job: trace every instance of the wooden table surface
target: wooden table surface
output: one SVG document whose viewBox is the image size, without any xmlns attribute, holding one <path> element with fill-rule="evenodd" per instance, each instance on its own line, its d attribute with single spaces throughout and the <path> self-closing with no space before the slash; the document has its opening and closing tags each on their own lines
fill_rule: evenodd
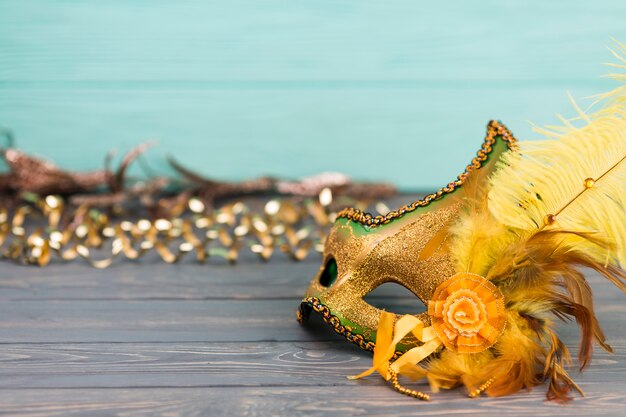
<svg viewBox="0 0 626 417">
<path fill-rule="evenodd" d="M 25 416 L 110 415 L 194 415 L 375 416 L 416 415 L 431 416 L 465 414 L 526 415 L 624 416 L 626 411 L 626 307 L 626 298 L 598 277 L 591 277 L 597 300 L 597 310 L 616 352 L 612 356 L 598 350 L 588 370 L 580 376 L 574 369 L 571 374 L 588 395 L 565 406 L 544 402 L 545 387 L 505 398 L 468 399 L 461 389 L 434 394 L 431 402 L 421 402 L 395 393 L 378 376 L 350 382 L 345 376 L 367 368 L 371 357 L 332 333 L 329 327 L 317 320 L 305 327 L 298 324 L 294 314 L 310 277 L 318 267 L 319 258 L 315 256 L 299 264 L 278 256 L 266 265 L 248 257 L 235 267 L 221 263 L 167 265 L 157 261 L 121 262 L 106 270 L 96 270 L 79 263 L 51 265 L 42 269 L 3 262 L 0 267 L 0 414 Z M 396 310 L 409 308 L 416 300 L 404 295 L 390 298 L 382 292 L 372 301 Z M 575 347 L 577 332 L 571 326 L 564 330 L 569 345 Z"/>
</svg>

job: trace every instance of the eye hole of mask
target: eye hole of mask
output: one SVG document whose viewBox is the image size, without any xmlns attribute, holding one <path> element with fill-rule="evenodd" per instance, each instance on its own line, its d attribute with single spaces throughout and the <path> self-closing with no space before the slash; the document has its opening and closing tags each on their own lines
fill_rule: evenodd
<svg viewBox="0 0 626 417">
<path fill-rule="evenodd" d="M 327 262 L 324 270 L 320 276 L 319 281 L 320 285 L 325 287 L 329 287 L 333 285 L 337 278 L 337 264 L 334 258 L 330 258 Z"/>
<path fill-rule="evenodd" d="M 413 293 L 403 286 L 394 282 L 386 282 L 376 288 L 363 297 L 364 301 L 376 308 L 383 309 L 388 312 L 401 315 L 406 314 L 410 314 L 415 315 L 426 311 L 426 306 Z"/>
</svg>

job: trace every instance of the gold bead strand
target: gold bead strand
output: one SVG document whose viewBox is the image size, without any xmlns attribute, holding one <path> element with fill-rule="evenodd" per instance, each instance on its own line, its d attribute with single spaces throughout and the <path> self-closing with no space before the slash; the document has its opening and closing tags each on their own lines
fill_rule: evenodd
<svg viewBox="0 0 626 417">
<path fill-rule="evenodd" d="M 491 378 L 476 389 L 469 393 L 468 395 L 470 398 L 474 398 L 478 397 L 478 396 L 489 388 L 495 380 L 495 378 Z"/>
<path fill-rule="evenodd" d="M 390 376 L 390 380 L 392 385 L 395 390 L 402 394 L 415 398 L 425 401 L 430 401 L 430 395 L 414 390 L 403 387 L 398 381 L 397 373 L 393 371 L 390 363 L 388 370 Z"/>
</svg>

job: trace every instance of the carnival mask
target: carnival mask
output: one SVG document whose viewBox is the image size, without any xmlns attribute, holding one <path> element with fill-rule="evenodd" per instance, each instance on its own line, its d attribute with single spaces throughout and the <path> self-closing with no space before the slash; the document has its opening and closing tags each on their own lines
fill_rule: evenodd
<svg viewBox="0 0 626 417">
<path fill-rule="evenodd" d="M 626 231 L 626 163 L 626 107 L 620 102 L 595 116 L 588 126 L 557 135 L 555 139 L 537 142 L 517 142 L 510 132 L 499 122 L 490 122 L 482 148 L 458 179 L 435 193 L 377 218 L 352 208 L 341 211 L 326 241 L 322 265 L 310 284 L 297 316 L 304 323 L 312 311 L 321 314 L 334 330 L 362 348 L 374 352 L 372 368 L 351 378 L 359 379 L 377 371 L 400 393 L 427 400 L 429 395 L 399 385 L 398 375 L 428 380 L 433 391 L 464 385 L 470 396 L 508 394 L 549 380 L 548 398 L 566 400 L 571 389 L 579 389 L 562 367 L 570 355 L 553 330 L 553 318 L 574 318 L 583 328 L 580 355 L 581 369 L 589 362 L 593 340 L 610 351 L 593 311 L 591 291 L 578 267 L 593 268 L 625 291 Z M 379 310 L 363 298 L 387 281 L 402 285 L 424 303 L 427 312 L 403 316 Z"/>
<path fill-rule="evenodd" d="M 446 247 L 447 225 L 457 217 L 460 207 L 459 197 L 460 189 L 472 171 L 485 170 L 492 171 L 500 156 L 515 143 L 515 139 L 505 126 L 497 122 L 491 122 L 482 146 L 464 172 L 453 182 L 436 192 L 384 216 L 374 217 L 355 209 L 346 209 L 340 213 L 326 241 L 322 266 L 311 282 L 301 308 L 303 318 L 307 317 L 311 309 L 317 311 L 321 308 L 328 313 L 325 318 L 333 317 L 332 324 L 336 331 L 365 349 L 372 350 L 378 321 L 382 311 L 362 299 L 385 282 L 394 282 L 406 288 L 424 303 L 428 302 L 434 291 L 441 282 L 454 274 L 454 265 Z M 400 352 L 415 345 L 417 341 L 408 337 L 399 347 Z M 424 313 L 418 317 L 428 323 L 428 315 Z"/>
</svg>

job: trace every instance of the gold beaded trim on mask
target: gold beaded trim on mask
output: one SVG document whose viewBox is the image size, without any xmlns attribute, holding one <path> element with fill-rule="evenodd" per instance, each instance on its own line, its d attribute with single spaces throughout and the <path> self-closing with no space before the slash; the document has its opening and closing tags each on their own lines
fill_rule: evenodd
<svg viewBox="0 0 626 417">
<path fill-rule="evenodd" d="M 375 347 L 375 343 L 366 339 L 362 335 L 353 333 L 351 328 L 346 326 L 342 325 L 339 318 L 331 313 L 330 308 L 321 303 L 320 299 L 316 297 L 308 297 L 302 300 L 301 307 L 296 313 L 296 317 L 299 323 L 304 323 L 306 315 L 303 311 L 303 306 L 308 306 L 315 312 L 321 315 L 324 321 L 332 326 L 333 330 L 338 334 L 344 337 L 349 341 L 355 344 L 364 350 L 373 352 Z M 397 350 L 392 358 L 394 360 L 400 357 L 404 353 Z"/>
<path fill-rule="evenodd" d="M 510 148 L 517 140 L 505 125 L 497 121 L 493 120 L 487 124 L 487 133 L 483 144 L 481 148 L 463 173 L 458 176 L 456 181 L 450 183 L 436 192 L 426 196 L 421 200 L 415 201 L 385 215 L 372 216 L 371 214 L 352 207 L 344 209 L 338 213 L 337 218 L 346 218 L 352 221 L 368 226 L 373 227 L 386 224 L 393 220 L 401 217 L 408 213 L 413 211 L 419 207 L 424 207 L 437 200 L 443 196 L 452 192 L 463 184 L 472 170 L 479 169 L 492 150 L 492 146 L 495 142 L 495 137 L 500 136 L 508 143 Z"/>
</svg>

